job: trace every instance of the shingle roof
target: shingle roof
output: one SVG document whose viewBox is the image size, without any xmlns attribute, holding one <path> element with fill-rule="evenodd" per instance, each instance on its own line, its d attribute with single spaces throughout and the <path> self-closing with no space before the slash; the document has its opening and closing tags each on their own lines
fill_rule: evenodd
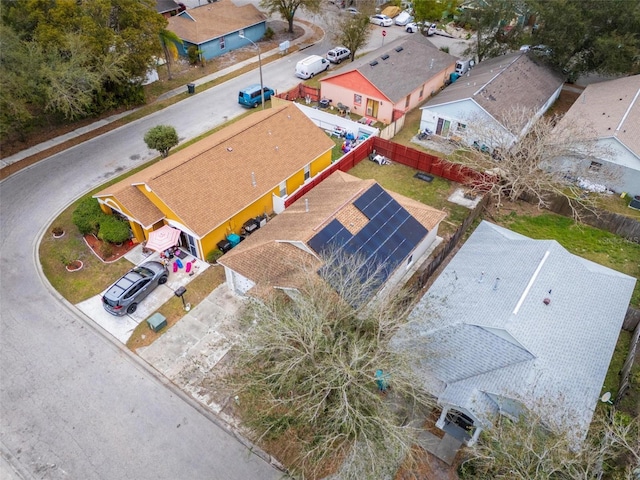
<svg viewBox="0 0 640 480">
<path fill-rule="evenodd" d="M 247 27 L 266 21 L 266 17 L 252 4 L 248 4 L 238 7 L 230 0 L 219 0 L 219 1 L 183 11 L 181 14 L 168 18 L 168 29 L 172 31 L 182 39 L 195 44 L 200 44 Z"/>
<path fill-rule="evenodd" d="M 523 53 L 516 52 L 480 62 L 466 74 L 447 87 L 422 107 L 426 109 L 440 105 L 469 99 L 474 101 L 500 122 L 504 124 L 504 116 L 516 106 L 535 112 L 539 111 L 552 96 L 563 84 L 563 79 L 549 68 L 539 63 L 530 55 Z"/>
<path fill-rule="evenodd" d="M 159 13 L 166 13 L 176 11 L 179 9 L 178 3 L 173 0 L 156 0 L 156 11 Z"/>
<path fill-rule="evenodd" d="M 202 140 L 111 186 L 98 193 L 96 197 L 113 196 L 119 201 L 131 208 L 132 189 L 149 188 L 169 209 L 175 213 L 185 226 L 201 237 L 274 189 L 282 182 L 335 146 L 334 142 L 292 103 L 256 112 L 232 124 Z M 136 212 L 142 212 L 142 205 L 136 205 Z M 257 185 L 251 185 L 254 177 Z"/>
<path fill-rule="evenodd" d="M 396 346 L 422 352 L 418 372 L 426 387 L 440 402 L 465 408 L 482 421 L 489 423 L 487 413 L 495 413 L 496 407 L 486 394 L 519 399 L 555 424 L 567 421 L 576 438 L 584 438 L 596 405 L 635 283 L 634 278 L 570 254 L 555 241 L 533 240 L 487 222 L 482 222 L 443 271 L 409 316 L 409 320 L 394 340 Z M 548 409 L 551 400 L 560 404 Z M 547 306 L 543 301 L 546 297 L 551 301 Z"/>
<path fill-rule="evenodd" d="M 456 58 L 446 53 L 441 51 L 422 35 L 414 35 L 394 40 L 384 47 L 368 54 L 326 76 L 322 81 L 331 82 L 331 79 L 357 69 L 364 77 L 394 103 L 399 101 L 418 88 L 434 76 L 443 76 L 443 71 L 455 64 Z M 374 61 L 378 63 L 374 66 L 369 65 Z"/>
<path fill-rule="evenodd" d="M 588 85 L 577 100 L 567 112 L 561 122 L 570 124 L 586 122 L 593 128 L 598 138 L 605 138 L 614 137 L 640 158 L 640 75 L 636 75 Z"/>
<path fill-rule="evenodd" d="M 372 180 L 361 180 L 342 172 L 337 171 L 288 208 L 217 261 L 222 264 L 257 283 L 266 281 L 275 286 L 295 287 L 299 284 L 296 279 L 299 272 L 295 265 L 304 264 L 303 257 L 307 258 L 306 263 L 312 262 L 317 268 L 319 264 L 312 261 L 315 257 L 307 243 L 313 237 L 334 218 L 355 219 L 356 212 L 351 209 L 353 202 L 376 182 Z M 446 214 L 435 209 L 397 194 L 393 197 L 429 231 L 436 227 Z M 305 248 L 310 253 L 305 253 L 300 248 Z M 286 242 L 289 246 L 285 248 L 282 242 Z"/>
</svg>

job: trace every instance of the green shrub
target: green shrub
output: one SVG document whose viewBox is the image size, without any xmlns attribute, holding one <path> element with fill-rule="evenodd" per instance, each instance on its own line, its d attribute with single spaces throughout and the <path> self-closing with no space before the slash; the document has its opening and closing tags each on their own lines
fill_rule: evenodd
<svg viewBox="0 0 640 480">
<path fill-rule="evenodd" d="M 271 27 L 267 27 L 265 31 L 264 36 L 265 39 L 270 40 L 274 37 L 275 33 Z"/>
<path fill-rule="evenodd" d="M 128 222 L 122 220 L 112 215 L 105 215 L 100 220 L 99 232 L 97 237 L 106 242 L 116 243 L 123 242 L 130 238 L 130 230 Z"/>
<path fill-rule="evenodd" d="M 89 197 L 81 201 L 72 214 L 72 220 L 82 235 L 91 234 L 97 234 L 99 229 L 100 221 L 105 214 L 101 210 L 97 199 Z"/>
<path fill-rule="evenodd" d="M 114 251 L 113 244 L 109 242 L 103 241 L 100 246 L 100 252 L 103 258 L 107 259 L 113 255 Z"/>
<path fill-rule="evenodd" d="M 218 249 L 213 250 L 207 254 L 206 259 L 208 263 L 214 264 L 223 254 L 223 252 Z"/>
<path fill-rule="evenodd" d="M 192 45 L 188 47 L 187 52 L 188 59 L 190 64 L 194 65 L 201 61 L 201 57 L 202 51 L 197 48 L 196 46 Z"/>
</svg>

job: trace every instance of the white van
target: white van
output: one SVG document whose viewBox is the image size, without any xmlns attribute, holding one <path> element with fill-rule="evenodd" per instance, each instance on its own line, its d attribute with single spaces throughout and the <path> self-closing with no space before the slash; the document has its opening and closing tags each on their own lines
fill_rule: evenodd
<svg viewBox="0 0 640 480">
<path fill-rule="evenodd" d="M 312 55 L 296 63 L 295 75 L 303 79 L 307 79 L 313 77 L 313 76 L 326 70 L 329 68 L 329 61 L 325 58 L 318 55 Z"/>
<path fill-rule="evenodd" d="M 463 75 L 473 68 L 475 64 L 475 62 L 472 58 L 468 60 L 460 60 L 456 62 L 455 68 L 455 72 L 460 75 Z"/>
</svg>

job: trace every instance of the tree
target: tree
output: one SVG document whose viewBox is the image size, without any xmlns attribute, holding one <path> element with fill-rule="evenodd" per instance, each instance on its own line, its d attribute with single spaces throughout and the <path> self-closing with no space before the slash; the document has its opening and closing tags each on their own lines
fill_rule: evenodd
<svg viewBox="0 0 640 480">
<path fill-rule="evenodd" d="M 598 195 L 594 194 L 588 195 L 576 183 L 578 179 L 590 180 L 596 183 L 602 183 L 602 178 L 596 180 L 593 173 L 581 163 L 569 161 L 574 158 L 604 158 L 611 153 L 594 143 L 595 136 L 586 125 L 570 125 L 565 122 L 557 125 L 557 117 L 551 116 L 535 119 L 534 113 L 522 108 L 515 107 L 503 115 L 500 120 L 505 129 L 496 128 L 494 123 L 478 117 L 469 118 L 463 131 L 463 142 L 458 143 L 459 148 L 449 160 L 454 163 L 484 174 L 474 180 L 473 188 L 491 195 L 499 208 L 504 199 L 514 202 L 524 196 L 530 201 L 535 201 L 540 208 L 549 206 L 554 197 L 560 196 L 567 201 L 576 219 L 580 218 L 584 208 L 593 212 Z M 608 180 L 614 181 L 620 173 L 612 170 L 608 175 Z M 527 133 L 514 142 L 514 136 L 521 132 L 528 127 Z"/>
<path fill-rule="evenodd" d="M 456 0 L 443 1 L 433 0 L 424 0 L 420 1 L 414 2 L 414 12 L 415 20 L 418 21 L 429 22 L 441 20 L 447 13 L 453 13 L 457 8 L 460 1 Z"/>
<path fill-rule="evenodd" d="M 284 20 L 288 22 L 288 32 L 293 34 L 293 23 L 296 11 L 300 8 L 304 9 L 311 13 L 318 13 L 320 9 L 321 0 L 260 0 L 260 6 L 265 9 L 266 9 L 269 14 L 279 13 Z"/>
<path fill-rule="evenodd" d="M 378 270 L 364 282 L 359 275 L 370 266 L 355 258 L 343 256 L 335 268 L 331 259 L 326 259 L 322 281 L 317 273 L 319 262 L 304 265 L 297 294 L 273 296 L 264 302 L 253 302 L 249 305 L 247 320 L 250 325 L 244 339 L 237 343 L 239 356 L 234 381 L 243 417 L 261 440 L 289 445 L 290 470 L 309 478 L 322 478 L 341 462 L 339 478 L 384 478 L 385 474 L 393 474 L 408 453 L 418 431 L 407 424 L 417 409 L 432 407 L 433 401 L 415 388 L 421 384 L 414 378 L 408 353 L 394 351 L 389 341 L 405 319 L 408 303 L 401 294 L 364 302 L 378 286 Z"/>
<path fill-rule="evenodd" d="M 476 44 L 467 51 L 469 55 L 474 54 L 480 62 L 486 58 L 492 58 L 506 53 L 511 50 L 519 48 L 523 31 L 522 22 L 515 20 L 524 14 L 525 7 L 522 1 L 516 0 L 497 0 L 489 2 L 478 2 L 474 8 L 464 9 L 460 18 L 461 22 L 471 24 L 476 30 Z"/>
<path fill-rule="evenodd" d="M 604 472 L 609 479 L 631 479 L 640 474 L 640 419 L 630 417 L 612 411 L 607 414 L 600 411 L 595 414 L 587 439 L 578 447 L 565 432 L 550 428 L 538 415 L 528 412 L 515 421 L 503 416 L 498 417 L 492 428 L 483 431 L 477 444 L 466 450 L 468 458 L 462 464 L 460 470 L 462 479 L 508 478 L 515 480 L 599 480 Z"/>
<path fill-rule="evenodd" d="M 371 34 L 369 16 L 366 11 L 362 11 L 355 15 L 346 15 L 340 16 L 335 24 L 331 27 L 332 39 L 336 44 L 342 45 L 351 51 L 351 62 L 355 59 L 357 50 L 366 44 Z"/>
<path fill-rule="evenodd" d="M 175 146 L 180 142 L 176 131 L 174 127 L 166 125 L 159 125 L 154 127 L 153 127 L 145 134 L 144 138 L 145 144 L 151 149 L 159 150 L 163 158 L 167 157 L 171 148 Z"/>
<path fill-rule="evenodd" d="M 552 53 L 547 60 L 553 65 L 563 70 L 571 79 L 576 79 L 582 73 L 595 71 L 604 74 L 632 74 L 640 72 L 640 34 L 640 3 L 633 0 L 621 0 L 610 2 L 602 2 L 594 0 L 566 0 L 559 2 L 550 2 L 538 0 L 530 0 L 531 6 L 537 13 L 538 27 L 533 36 L 536 43 L 547 45 Z"/>
<path fill-rule="evenodd" d="M 172 79 L 171 66 L 172 61 L 177 57 L 177 49 L 176 45 L 182 45 L 183 43 L 181 39 L 173 32 L 165 29 L 160 31 L 160 40 L 165 58 L 166 63 L 168 72 L 168 79 Z"/>
</svg>

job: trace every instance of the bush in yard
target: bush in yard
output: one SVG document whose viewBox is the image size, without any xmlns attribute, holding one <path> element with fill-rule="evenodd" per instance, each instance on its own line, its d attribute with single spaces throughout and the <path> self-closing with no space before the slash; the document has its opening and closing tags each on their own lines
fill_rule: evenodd
<svg viewBox="0 0 640 480">
<path fill-rule="evenodd" d="M 115 243 L 123 242 L 130 238 L 130 229 L 128 223 L 112 215 L 105 215 L 100 219 L 100 225 L 98 234 L 98 238 L 106 242 Z"/>
<path fill-rule="evenodd" d="M 100 208 L 98 201 L 94 198 L 90 197 L 82 200 L 72 214 L 72 220 L 82 235 L 91 234 L 97 234 L 102 216 L 105 215 Z"/>
<path fill-rule="evenodd" d="M 208 263 L 215 264 L 219 258 L 223 255 L 223 252 L 218 249 L 215 249 L 210 252 L 207 255 L 206 259 Z"/>
<path fill-rule="evenodd" d="M 114 252 L 113 245 L 112 243 L 108 242 L 102 242 L 100 246 L 100 252 L 103 258 L 103 259 L 107 259 L 112 256 Z"/>
<path fill-rule="evenodd" d="M 177 133 L 174 127 L 167 125 L 157 125 L 146 132 L 144 139 L 146 145 L 151 149 L 159 150 L 163 158 L 167 157 L 171 148 L 177 145 L 179 141 Z"/>
<path fill-rule="evenodd" d="M 265 31 L 264 36 L 265 39 L 270 40 L 274 37 L 275 33 L 271 27 L 267 27 Z"/>
</svg>

